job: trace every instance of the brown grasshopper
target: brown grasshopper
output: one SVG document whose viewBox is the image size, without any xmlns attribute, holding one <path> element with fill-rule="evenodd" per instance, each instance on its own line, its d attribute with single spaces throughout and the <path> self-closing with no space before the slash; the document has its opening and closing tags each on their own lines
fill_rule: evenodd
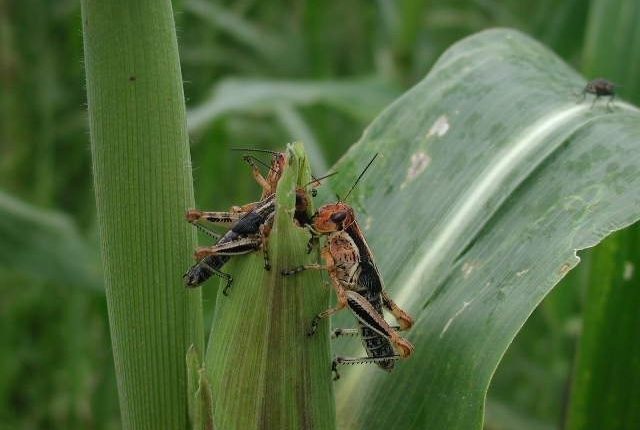
<svg viewBox="0 0 640 430">
<path fill-rule="evenodd" d="M 327 271 L 337 295 L 337 305 L 318 314 L 313 318 L 308 335 L 314 335 L 320 320 L 328 317 L 348 306 L 358 321 L 359 329 L 337 329 L 333 331 L 333 337 L 344 335 L 360 335 L 368 357 L 351 358 L 347 357 L 337 357 L 333 360 L 332 369 L 335 373 L 334 379 L 338 379 L 337 366 L 341 364 L 375 363 L 384 370 L 391 371 L 397 359 L 409 357 L 414 349 L 413 345 L 399 335 L 396 329 L 408 330 L 413 324 L 412 318 L 395 304 L 385 291 L 380 273 L 374 261 L 372 253 L 356 220 L 354 210 L 344 202 L 364 173 L 374 160 L 375 155 L 342 201 L 322 206 L 314 215 L 309 229 L 313 237 L 326 236 L 326 241 L 321 251 L 321 257 L 325 265 L 313 264 L 282 271 L 282 275 L 291 275 L 310 269 Z M 383 318 L 383 307 L 392 312 L 400 327 L 392 328 Z"/>
<path fill-rule="evenodd" d="M 252 167 L 254 177 L 263 189 L 261 200 L 241 206 L 233 206 L 229 212 L 213 212 L 194 210 L 187 211 L 186 217 L 188 221 L 200 229 L 218 240 L 216 244 L 212 246 L 198 248 L 195 253 L 195 258 L 199 261 L 188 269 L 183 277 L 187 287 L 196 287 L 214 275 L 221 277 L 227 281 L 223 292 L 226 296 L 234 278 L 229 274 L 220 270 L 232 256 L 246 254 L 262 249 L 264 257 L 264 266 L 266 270 L 270 270 L 267 241 L 273 222 L 273 217 L 275 213 L 275 191 L 279 180 L 286 166 L 287 160 L 285 153 L 261 150 L 252 151 L 271 152 L 273 156 L 266 179 L 261 173 L 255 162 L 261 162 L 250 156 L 243 157 Z M 296 204 L 294 219 L 302 226 L 308 224 L 310 220 L 308 213 L 309 201 L 305 187 L 296 189 Z M 203 220 L 214 225 L 232 226 L 225 234 L 220 236 L 212 230 L 204 225 L 197 223 Z M 321 178 L 310 182 L 318 184 Z M 316 195 L 316 190 L 312 188 L 312 195 Z"/>
</svg>

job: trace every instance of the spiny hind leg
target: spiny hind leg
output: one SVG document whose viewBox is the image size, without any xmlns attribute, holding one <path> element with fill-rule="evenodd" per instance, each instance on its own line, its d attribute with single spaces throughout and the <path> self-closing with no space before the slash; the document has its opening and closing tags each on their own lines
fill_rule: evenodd
<svg viewBox="0 0 640 430">
<path fill-rule="evenodd" d="M 194 256 L 198 261 L 208 256 L 224 255 L 227 256 L 242 255 L 247 254 L 259 249 L 263 240 L 259 237 L 248 237 L 210 246 L 197 248 Z"/>
<path fill-rule="evenodd" d="M 262 201 L 257 201 L 259 202 L 252 202 L 241 206 L 237 206 L 235 205 L 231 207 L 230 212 L 235 213 L 239 213 L 241 217 L 254 210 L 261 202 Z"/>
<path fill-rule="evenodd" d="M 381 293 L 384 306 L 391 312 L 398 323 L 401 330 L 407 330 L 412 327 L 413 323 L 412 317 L 405 311 L 395 304 L 395 303 L 384 289 Z"/>
<path fill-rule="evenodd" d="M 356 292 L 347 290 L 345 292 L 347 300 L 347 304 L 352 312 L 359 322 L 385 337 L 391 342 L 398 353 L 402 357 L 407 357 L 411 355 L 414 349 L 413 345 L 408 341 L 399 335 L 397 331 L 393 329 L 367 300 L 361 295 Z"/>
<path fill-rule="evenodd" d="M 331 339 L 335 339 L 342 336 L 360 336 L 362 331 L 358 328 L 337 328 L 332 330 L 331 335 Z M 399 326 L 390 326 L 390 328 L 396 331 L 402 331 L 403 329 Z"/>
<path fill-rule="evenodd" d="M 186 213 L 185 217 L 188 222 L 193 223 L 200 221 L 206 221 L 216 226 L 226 227 L 230 224 L 237 221 L 247 214 L 248 211 L 243 210 L 239 211 L 231 211 L 227 212 L 223 211 L 203 211 L 196 209 L 189 209 Z"/>
<path fill-rule="evenodd" d="M 195 209 L 191 209 L 186 212 L 185 217 L 187 221 L 206 234 L 216 239 L 220 238 L 221 234 L 211 229 L 208 225 L 202 224 L 199 222 L 206 222 L 214 226 L 219 226 L 229 228 L 230 225 L 237 221 L 247 213 L 243 212 L 220 212 L 202 211 Z"/>
<path fill-rule="evenodd" d="M 316 331 L 320 320 L 327 318 L 346 307 L 347 303 L 346 291 L 337 275 L 334 260 L 328 252 L 323 252 L 323 258 L 325 261 L 326 265 L 312 264 L 298 266 L 292 269 L 284 270 L 280 273 L 284 276 L 288 276 L 296 274 L 306 270 L 327 270 L 328 272 L 337 297 L 337 302 L 336 306 L 319 313 L 312 320 L 311 325 L 307 335 L 312 336 Z"/>
<path fill-rule="evenodd" d="M 398 360 L 403 357 L 399 355 L 390 355 L 392 356 L 380 357 L 367 357 L 369 356 L 361 357 L 334 357 L 332 363 L 333 381 L 340 379 L 337 367 L 340 365 L 365 364 L 373 364 L 390 360 Z"/>
</svg>

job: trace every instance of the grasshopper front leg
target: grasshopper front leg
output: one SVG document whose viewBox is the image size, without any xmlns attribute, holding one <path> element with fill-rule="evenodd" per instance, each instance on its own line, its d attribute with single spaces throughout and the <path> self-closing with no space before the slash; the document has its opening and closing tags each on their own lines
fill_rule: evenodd
<svg viewBox="0 0 640 430">
<path fill-rule="evenodd" d="M 188 269 L 184 274 L 183 277 L 186 287 L 191 288 L 195 288 L 207 279 L 212 275 L 218 276 L 226 281 L 226 284 L 223 290 L 223 295 L 228 295 L 228 291 L 233 282 L 233 278 L 231 274 L 223 272 L 217 267 L 221 264 L 215 264 L 220 262 L 218 258 L 209 256 L 199 261 Z"/>
<path fill-rule="evenodd" d="M 306 270 L 325 270 L 328 272 L 337 296 L 337 305 L 322 312 L 313 317 L 309 331 L 307 333 L 308 336 L 312 336 L 317 331 L 317 327 L 321 319 L 327 318 L 341 310 L 347 306 L 347 300 L 346 291 L 338 277 L 333 259 L 328 251 L 324 250 L 322 256 L 327 265 L 311 264 L 299 266 L 289 270 L 284 270 L 280 273 L 284 276 L 288 276 L 296 274 Z"/>
<path fill-rule="evenodd" d="M 263 177 L 256 163 L 254 162 L 253 157 L 247 155 L 242 158 L 246 162 L 250 165 L 252 169 L 252 173 L 257 183 L 262 187 L 263 191 L 263 197 L 273 192 L 271 184 Z"/>
</svg>

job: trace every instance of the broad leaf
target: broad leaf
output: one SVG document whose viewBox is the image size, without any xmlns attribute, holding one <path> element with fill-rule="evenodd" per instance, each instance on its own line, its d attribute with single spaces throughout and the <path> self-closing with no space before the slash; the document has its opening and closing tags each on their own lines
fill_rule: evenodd
<svg viewBox="0 0 640 430">
<path fill-rule="evenodd" d="M 638 269 L 640 250 L 640 230 L 635 226 L 606 240 L 595 252 L 584 318 L 584 330 L 580 343 L 573 384 L 571 401 L 566 428 L 573 430 L 601 429 L 618 430 L 637 428 L 640 424 L 640 410 L 638 404 L 640 393 L 637 388 L 640 384 L 640 344 L 637 339 L 640 326 L 640 294 Z"/>
<path fill-rule="evenodd" d="M 416 324 L 406 335 L 416 346 L 415 354 L 389 375 L 371 366 L 347 367 L 336 387 L 339 428 L 478 429 L 482 427 L 484 400 L 493 372 L 515 335 L 540 301 L 579 261 L 575 251 L 593 246 L 611 231 L 625 227 L 640 218 L 640 116 L 634 107 L 618 101 L 612 113 L 602 103 L 590 109 L 591 100 L 575 103 L 586 81 L 543 46 L 518 32 L 494 29 L 461 41 L 441 57 L 426 78 L 379 116 L 336 167 L 342 174 L 332 181 L 334 191 L 344 192 L 373 153 L 382 153 L 375 166 L 351 197 L 392 297 L 415 317 Z M 359 353 L 345 342 L 336 345 L 338 355 Z M 334 324 L 352 326 L 353 320 L 346 311 Z"/>
<path fill-rule="evenodd" d="M 0 264 L 0 268 L 18 272 L 30 278 L 67 285 L 80 286 L 88 286 L 97 290 L 102 289 L 101 275 L 97 259 L 97 254 L 80 234 L 72 220 L 61 213 L 35 207 L 0 191 Z"/>
<path fill-rule="evenodd" d="M 228 113 L 268 113 L 273 112 L 282 105 L 309 105 L 318 103 L 328 105 L 345 112 L 359 119 L 367 120 L 380 111 L 397 93 L 388 85 L 374 79 L 364 79 L 352 81 L 278 81 L 239 79 L 228 79 L 217 85 L 210 98 L 203 103 L 191 109 L 188 113 L 189 132 L 197 131 L 222 115 Z"/>
<path fill-rule="evenodd" d="M 613 429 L 638 428 L 640 424 L 638 405 L 640 401 L 640 390 L 635 389 L 640 381 L 640 363 L 638 359 L 638 337 L 640 333 L 640 293 L 636 268 L 640 262 L 638 242 L 640 235 L 640 224 L 610 237 L 593 252 L 591 272 L 585 303 L 583 333 L 577 346 L 577 358 L 573 374 L 566 428 L 571 430 L 604 428 Z M 640 35 L 637 31 L 637 18 L 640 13 L 640 3 L 627 0 L 604 1 L 592 0 L 584 56 L 584 72 L 591 76 L 604 76 L 623 86 L 617 91 L 637 103 L 640 99 L 640 85 L 636 79 L 640 65 Z"/>
</svg>

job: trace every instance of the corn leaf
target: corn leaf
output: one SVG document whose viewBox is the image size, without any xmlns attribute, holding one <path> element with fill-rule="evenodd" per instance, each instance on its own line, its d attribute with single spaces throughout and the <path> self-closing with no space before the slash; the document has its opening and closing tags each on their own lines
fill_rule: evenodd
<svg viewBox="0 0 640 430">
<path fill-rule="evenodd" d="M 281 275 L 282 270 L 318 261 L 317 252 L 307 256 L 306 247 L 310 236 L 307 231 L 294 225 L 293 220 L 296 187 L 301 187 L 310 181 L 309 166 L 301 145 L 297 144 L 288 150 L 288 166 L 279 182 L 276 194 L 276 211 L 273 228 L 269 236 L 270 271 L 265 271 L 262 254 L 258 252 L 234 259 L 224 269 L 235 276 L 228 297 L 219 292 L 205 360 L 214 399 L 214 416 L 217 427 L 225 429 L 295 429 L 300 428 L 335 429 L 335 415 L 329 346 L 328 321 L 323 322 L 314 336 L 310 337 L 306 335 L 313 317 L 329 306 L 329 290 L 322 287 L 322 276 L 316 271 L 307 271 L 287 278 Z"/>
<path fill-rule="evenodd" d="M 578 357 L 574 371 L 567 421 L 567 428 L 572 430 L 605 428 L 612 429 L 636 428 L 640 426 L 640 417 L 637 406 L 640 401 L 640 366 L 637 359 L 638 355 L 637 340 L 640 333 L 638 276 L 636 268 L 640 263 L 637 243 L 640 236 L 640 226 L 635 226 L 612 236 L 595 250 L 587 294 L 583 331 L 578 347 Z M 626 0 L 605 1 L 593 0 L 591 6 L 584 55 L 584 71 L 591 76 L 603 76 L 622 86 L 617 91 L 637 103 L 640 99 L 640 85 L 636 78 L 640 65 L 640 34 L 636 31 L 640 8 L 638 2 Z M 610 31 L 611 27 L 617 28 L 615 32 Z"/>
<path fill-rule="evenodd" d="M 405 336 L 416 345 L 415 353 L 389 375 L 369 365 L 345 369 L 336 389 L 339 428 L 478 429 L 482 427 L 486 392 L 498 363 L 524 322 L 549 291 L 579 262 L 575 251 L 594 246 L 611 232 L 627 226 L 640 218 L 640 126 L 638 109 L 619 100 L 610 113 L 602 102 L 591 108 L 591 99 L 579 102 L 578 94 L 587 82 L 548 49 L 526 36 L 512 30 L 490 30 L 458 42 L 441 57 L 426 78 L 381 114 L 335 168 L 341 172 L 332 182 L 333 191 L 344 192 L 373 153 L 381 152 L 375 168 L 351 196 L 391 296 L 414 316 L 417 324 Z M 358 353 L 350 343 L 336 344 L 338 355 Z M 353 319 L 346 313 L 334 324 L 352 327 Z M 327 192 L 321 198 L 331 200 Z"/>
</svg>

